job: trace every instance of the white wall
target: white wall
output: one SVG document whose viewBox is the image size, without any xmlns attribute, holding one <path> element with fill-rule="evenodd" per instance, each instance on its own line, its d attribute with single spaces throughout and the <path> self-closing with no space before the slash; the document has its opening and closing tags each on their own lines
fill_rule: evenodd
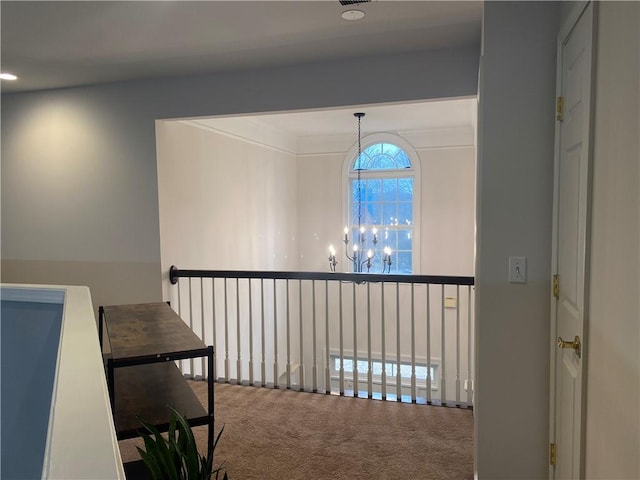
<svg viewBox="0 0 640 480">
<path fill-rule="evenodd" d="M 595 104 L 595 126 L 590 268 L 590 298 L 586 352 L 587 358 L 586 449 L 586 479 L 640 479 L 640 324 L 638 298 L 640 290 L 640 179 L 639 118 L 640 4 L 636 2 L 601 2 L 598 7 L 598 29 L 596 59 Z"/>
<path fill-rule="evenodd" d="M 420 273 L 433 275 L 474 276 L 475 246 L 475 146 L 461 145 L 457 147 L 420 149 L 419 154 L 422 167 L 422 205 L 421 232 L 422 244 Z"/>
<path fill-rule="evenodd" d="M 298 265 L 297 244 L 297 164 L 295 154 L 274 148 L 256 139 L 249 142 L 215 131 L 176 121 L 158 121 L 157 128 L 159 207 L 162 271 L 166 273 L 172 264 L 184 269 L 296 270 Z"/>
<path fill-rule="evenodd" d="M 478 147 L 478 180 L 476 300 L 476 465 L 479 479 L 538 479 L 547 477 L 548 453 L 549 341 L 551 225 L 553 188 L 555 73 L 559 7 L 555 2 L 486 2 L 484 10 L 483 55 L 481 60 Z M 527 256 L 527 284 L 509 284 L 507 277 L 509 256 Z"/>
</svg>

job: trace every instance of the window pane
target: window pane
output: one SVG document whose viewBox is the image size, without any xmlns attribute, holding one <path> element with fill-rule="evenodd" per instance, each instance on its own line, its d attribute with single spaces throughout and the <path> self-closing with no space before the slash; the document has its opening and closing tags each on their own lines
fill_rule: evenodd
<svg viewBox="0 0 640 480">
<path fill-rule="evenodd" d="M 385 367 L 385 371 L 387 376 L 395 376 L 395 364 L 392 362 L 386 362 Z"/>
<path fill-rule="evenodd" d="M 353 372 L 353 360 L 350 358 L 344 358 L 343 356 L 343 367 L 345 372 L 349 373 Z"/>
<path fill-rule="evenodd" d="M 382 207 L 383 209 L 383 224 L 388 225 L 395 225 L 397 220 L 397 204 L 393 203 L 384 203 Z"/>
<path fill-rule="evenodd" d="M 396 145 L 388 143 L 383 143 L 382 145 L 381 143 L 382 151 L 383 152 L 392 157 L 395 157 L 401 149 Z"/>
<path fill-rule="evenodd" d="M 351 185 L 351 192 L 352 202 L 354 203 L 358 202 L 358 181 L 356 180 L 352 180 Z M 364 189 L 366 185 L 365 181 L 361 181 L 360 184 L 362 194 L 362 198 L 364 201 Z"/>
<path fill-rule="evenodd" d="M 397 149 L 399 150 L 396 157 L 397 167 L 398 168 L 410 168 L 411 164 L 409 159 L 405 152 L 403 150 Z"/>
<path fill-rule="evenodd" d="M 369 169 L 374 170 L 390 170 L 396 168 L 396 164 L 394 158 L 387 155 L 381 154 L 373 157 L 369 165 Z"/>
<path fill-rule="evenodd" d="M 389 143 L 376 143 L 364 149 L 359 158 L 354 160 L 352 171 L 363 170 L 403 169 L 411 167 L 411 163 L 405 151 L 396 145 Z"/>
<path fill-rule="evenodd" d="M 402 250 L 411 251 L 412 247 L 412 230 L 398 230 L 397 234 L 398 238 L 398 242 L 397 246 L 398 250 Z"/>
<path fill-rule="evenodd" d="M 420 380 L 426 380 L 427 374 L 427 368 L 425 364 L 425 366 L 421 366 L 417 365 L 415 369 L 416 378 Z"/>
<path fill-rule="evenodd" d="M 389 246 L 390 247 L 394 250 L 396 250 L 397 240 L 397 233 L 395 230 L 391 229 L 386 229 L 383 233 L 381 241 L 382 241 L 383 247 L 385 246 Z"/>
<path fill-rule="evenodd" d="M 411 375 L 412 369 L 410 364 L 401 364 L 400 368 L 401 378 L 411 379 Z"/>
<path fill-rule="evenodd" d="M 398 273 L 411 273 L 412 269 L 412 261 L 410 252 L 399 252 L 395 257 L 394 261 L 396 261 L 396 268 Z"/>
<path fill-rule="evenodd" d="M 398 203 L 398 221 L 400 225 L 409 225 L 413 224 L 413 203 Z"/>
<path fill-rule="evenodd" d="M 333 357 L 333 368 L 335 371 L 339 371 L 340 369 L 340 358 L 338 357 Z"/>
<path fill-rule="evenodd" d="M 378 179 L 371 179 L 366 181 L 366 184 L 363 183 L 364 195 L 363 193 L 364 200 L 371 201 L 381 201 L 382 191 L 382 180 Z"/>
<path fill-rule="evenodd" d="M 413 178 L 399 178 L 398 181 L 398 200 L 403 201 L 409 201 L 413 199 Z"/>
<path fill-rule="evenodd" d="M 365 148 L 363 152 L 367 154 L 368 156 L 373 157 L 379 154 L 383 153 L 383 144 L 379 143 L 375 143 L 377 144 L 370 145 L 369 147 Z"/>
<path fill-rule="evenodd" d="M 357 367 L 358 373 L 362 374 L 366 374 L 368 371 L 368 361 L 364 360 L 358 360 L 357 363 Z"/>
<path fill-rule="evenodd" d="M 365 224 L 370 225 L 382 225 L 382 205 L 379 203 L 366 203 L 366 215 L 363 215 L 363 220 Z M 365 211 L 364 206 L 363 207 L 363 211 Z"/>
<path fill-rule="evenodd" d="M 353 167 L 353 171 L 362 170 L 366 170 L 369 160 L 369 155 L 367 155 L 366 151 L 365 151 L 361 153 L 360 157 L 355 159 Z"/>
<path fill-rule="evenodd" d="M 374 257 L 371 262 L 371 266 L 369 272 L 372 273 L 382 273 L 382 263 L 381 254 L 379 250 Z M 366 271 L 366 267 L 365 265 L 365 269 Z"/>
<path fill-rule="evenodd" d="M 383 179 L 383 196 L 385 201 L 397 201 L 397 179 Z"/>
<path fill-rule="evenodd" d="M 348 247 L 349 251 L 349 255 L 351 255 L 354 242 L 357 243 L 359 239 L 360 234 L 358 229 L 357 226 L 356 226 L 351 229 L 350 237 L 349 238 L 350 242 Z M 356 224 L 357 222 L 357 217 L 356 219 Z"/>
</svg>

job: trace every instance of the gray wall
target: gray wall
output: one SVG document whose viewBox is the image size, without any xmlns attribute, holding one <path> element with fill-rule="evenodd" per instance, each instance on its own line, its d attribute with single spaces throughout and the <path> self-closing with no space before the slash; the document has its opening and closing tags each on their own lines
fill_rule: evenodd
<svg viewBox="0 0 640 480">
<path fill-rule="evenodd" d="M 640 479 L 640 325 L 638 297 L 640 290 L 640 80 L 639 73 L 640 51 L 640 2 L 601 2 L 597 9 L 599 30 L 596 45 L 596 64 L 591 253 L 590 298 L 586 352 L 588 356 L 586 418 L 586 477 L 590 479 Z"/>
<path fill-rule="evenodd" d="M 550 270 L 553 185 L 556 44 L 559 10 L 556 2 L 487 2 L 485 6 L 479 114 L 476 303 L 476 456 L 478 474 L 480 479 L 546 479 L 548 438 Z M 527 256 L 527 284 L 510 284 L 507 277 L 509 256 Z"/>
<path fill-rule="evenodd" d="M 89 87 L 7 95 L 2 96 L 2 252 L 2 281 L 89 285 L 95 305 L 161 300 L 160 248 L 156 164 L 155 119 L 245 113 L 474 95 L 477 89 L 478 47 L 362 59 L 240 73 L 120 83 Z"/>
</svg>

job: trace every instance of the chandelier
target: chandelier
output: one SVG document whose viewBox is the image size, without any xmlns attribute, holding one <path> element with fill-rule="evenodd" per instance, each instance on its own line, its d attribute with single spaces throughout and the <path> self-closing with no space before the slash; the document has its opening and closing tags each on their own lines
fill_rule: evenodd
<svg viewBox="0 0 640 480">
<path fill-rule="evenodd" d="M 345 246 L 345 256 L 352 265 L 353 272 L 357 273 L 370 272 L 374 260 L 379 253 L 377 249 L 378 241 L 377 229 L 374 225 L 369 229 L 363 224 L 362 217 L 363 190 L 362 186 L 361 171 L 363 169 L 362 160 L 361 133 L 361 120 L 365 113 L 357 112 L 352 115 L 358 119 L 358 155 L 355 164 L 357 175 L 356 186 L 357 210 L 357 228 L 355 224 L 351 239 L 349 235 L 350 231 L 349 227 L 345 225 L 343 242 Z M 382 273 L 390 273 L 392 262 L 392 251 L 390 247 L 386 246 L 382 249 Z M 334 246 L 329 245 L 329 261 L 330 271 L 335 272 L 338 263 Z"/>
</svg>

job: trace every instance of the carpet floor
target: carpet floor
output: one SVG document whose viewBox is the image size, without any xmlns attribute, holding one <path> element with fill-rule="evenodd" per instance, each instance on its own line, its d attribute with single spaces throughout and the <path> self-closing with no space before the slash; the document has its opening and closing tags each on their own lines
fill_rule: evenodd
<svg viewBox="0 0 640 480">
<path fill-rule="evenodd" d="M 230 480 L 273 479 L 301 480 L 332 479 L 473 480 L 473 419 L 471 410 L 344 397 L 223 384 L 215 384 L 215 407 L 216 433 L 223 424 L 224 430 L 216 451 L 216 464 L 224 463 Z M 124 462 L 140 459 L 134 445 L 142 445 L 139 439 L 120 441 L 120 449 Z M 190 385 L 202 402 L 206 405 L 206 383 L 190 381 Z M 206 451 L 206 427 L 194 427 L 201 453 Z"/>
</svg>

